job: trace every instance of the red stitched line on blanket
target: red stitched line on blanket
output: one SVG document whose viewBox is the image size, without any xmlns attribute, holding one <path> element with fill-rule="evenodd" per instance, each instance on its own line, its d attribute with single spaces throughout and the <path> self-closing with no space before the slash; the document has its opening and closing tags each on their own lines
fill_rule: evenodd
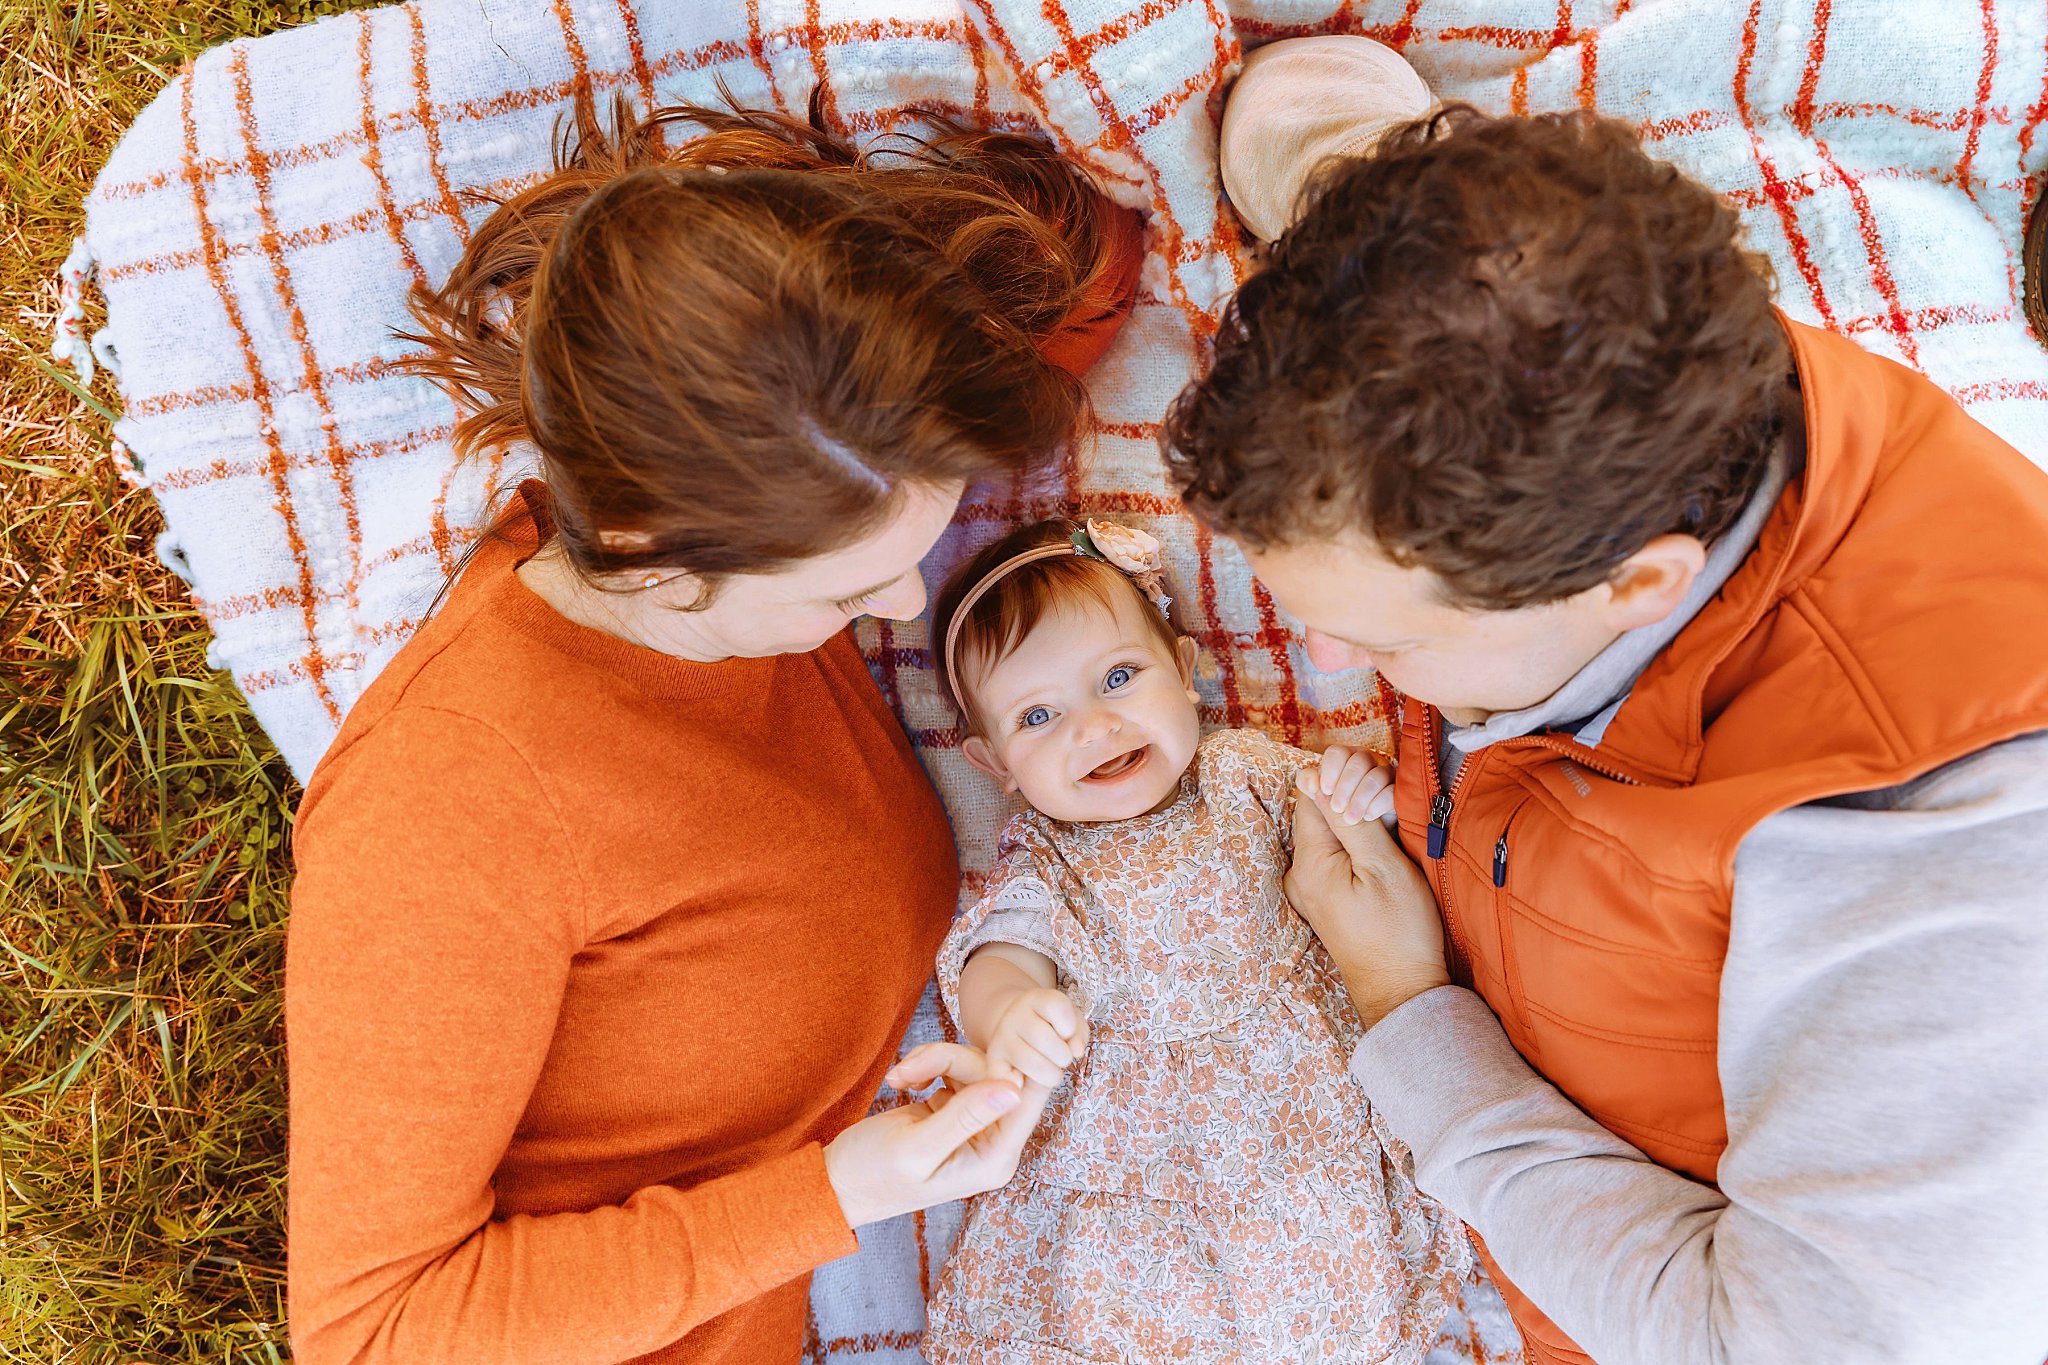
<svg viewBox="0 0 2048 1365">
<path fill-rule="evenodd" d="M 1811 256 L 1810 245 L 1797 223 L 1794 202 L 1811 194 L 1808 187 L 1788 184 L 1779 175 L 1765 149 L 1748 102 L 1748 83 L 1756 52 L 1761 0 L 1752 0 L 1742 30 L 1741 50 L 1732 86 L 1733 100 L 1758 164 L 1765 199 L 1772 204 L 1778 216 L 1797 268 L 1824 324 L 1832 330 L 1837 324 Z M 1817 63 L 1824 48 L 1819 33 L 1809 52 L 1809 63 Z M 1819 0 L 1815 21 L 1823 29 L 1828 0 Z"/>
<path fill-rule="evenodd" d="M 1243 724 L 1244 710 L 1237 675 L 1233 636 L 1218 627 L 1218 595 L 1213 556 L 1213 536 L 1204 524 L 1197 520 L 1195 527 L 1195 545 L 1198 563 L 1198 600 L 1202 609 L 1204 630 L 1200 633 L 1219 671 L 1219 683 L 1223 698 L 1223 725 L 1234 728 Z"/>
<path fill-rule="evenodd" d="M 747 0 L 746 9 L 747 31 L 746 50 L 766 79 L 771 102 L 776 108 L 787 112 L 787 106 L 778 86 L 772 64 L 766 54 L 766 40 L 762 26 L 759 0 Z"/>
<path fill-rule="evenodd" d="M 361 579 L 362 533 L 352 470 L 339 438 L 337 420 L 283 250 L 278 241 L 278 228 L 272 203 L 272 182 L 267 158 L 260 146 L 244 45 L 236 47 L 229 63 L 240 127 L 248 155 L 249 170 L 256 193 L 255 207 L 261 228 L 259 239 L 271 268 L 272 279 L 301 359 L 301 385 L 314 402 L 334 490 L 343 513 L 349 559 L 346 576 L 347 622 L 352 632 L 357 625 Z"/>
<path fill-rule="evenodd" d="M 1897 338 L 1903 360 L 1917 368 L 1919 364 L 1917 341 L 1904 312 L 1900 297 L 1868 199 L 1861 182 L 1837 161 L 1825 140 L 1815 137 L 1812 142 L 1823 163 L 1839 181 L 1849 199 L 1858 221 L 1859 236 L 1865 248 L 1873 284 L 1886 305 L 1886 310 L 1881 316 L 1883 328 Z"/>
<path fill-rule="evenodd" d="M 410 30 L 409 55 L 415 98 L 413 114 L 421 130 L 426 149 L 426 161 L 435 188 L 438 207 L 448 220 L 465 250 L 472 234 L 446 172 L 439 116 L 431 101 L 424 23 L 417 4 L 404 6 Z M 443 575 L 453 573 L 455 546 L 448 519 L 448 503 L 460 464 L 450 459 L 442 472 L 433 505 L 430 536 Z"/>
<path fill-rule="evenodd" d="M 1997 22 L 1992 0 L 1979 0 L 1984 40 L 1984 57 L 1981 65 L 1964 148 L 1955 172 L 1957 183 L 1972 200 L 1976 199 L 1971 174 L 1985 120 L 1997 62 Z M 2009 286 L 2013 284 L 2011 255 L 2008 251 Z"/>
<path fill-rule="evenodd" d="M 365 145 L 364 161 L 376 185 L 378 206 L 382 214 L 387 233 L 416 285 L 426 284 L 425 273 L 404 229 L 384 163 L 376 115 L 372 57 L 373 11 L 357 11 L 358 28 L 357 45 L 359 91 L 362 104 L 361 126 Z"/>
<path fill-rule="evenodd" d="M 284 453 L 276 429 L 268 384 L 227 275 L 220 234 L 208 218 L 205 184 L 195 169 L 188 178 L 196 224 L 200 233 L 207 274 L 237 341 L 258 409 L 259 429 L 269 455 L 267 471 L 298 577 L 298 597 L 309 642 L 308 675 L 316 693 L 332 721 L 339 723 L 341 711 L 325 681 L 325 662 L 311 639 L 317 624 L 312 574 L 285 473 Z M 181 74 L 180 112 L 185 164 L 190 169 L 197 165 L 197 125 L 191 108 L 197 69 L 189 65 Z"/>
<path fill-rule="evenodd" d="M 652 71 L 647 61 L 637 16 L 632 0 L 618 0 L 618 9 L 627 40 L 634 78 L 639 90 L 643 108 L 651 109 L 655 102 Z"/>
</svg>

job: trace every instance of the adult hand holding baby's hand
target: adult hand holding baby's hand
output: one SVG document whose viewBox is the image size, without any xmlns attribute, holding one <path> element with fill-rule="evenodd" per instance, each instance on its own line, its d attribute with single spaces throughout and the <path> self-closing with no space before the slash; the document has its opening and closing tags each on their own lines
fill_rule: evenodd
<svg viewBox="0 0 2048 1365">
<path fill-rule="evenodd" d="M 995 1189 L 1010 1180 L 1025 1143 L 1042 1112 L 1049 1092 L 1044 1086 L 1001 1079 L 988 1057 L 978 1049 L 958 1044 L 934 1043 L 912 1050 L 885 1077 L 888 1084 L 902 1090 L 918 1090 L 940 1079 L 946 1084 L 931 1097 L 871 1116 L 845 1130 L 823 1149 L 827 1173 L 849 1226 L 855 1227 Z"/>
<path fill-rule="evenodd" d="M 1298 776 L 1293 828 L 1294 862 L 1284 885 L 1290 901 L 1321 939 L 1344 979 L 1356 1010 L 1368 1028 L 1413 996 L 1448 982 L 1442 925 L 1434 895 L 1419 870 L 1376 817 L 1393 809 L 1392 773 L 1355 751 L 1333 746 L 1317 769 L 1304 768 Z"/>
<path fill-rule="evenodd" d="M 1049 1088 L 1057 1085 L 1066 1067 L 1079 1058 L 1088 1040 L 1088 1023 L 1065 992 L 1050 987 L 1015 991 L 992 1018 L 986 1049 L 989 1058 L 998 1068 L 1007 1067 L 1037 1085 Z"/>
</svg>

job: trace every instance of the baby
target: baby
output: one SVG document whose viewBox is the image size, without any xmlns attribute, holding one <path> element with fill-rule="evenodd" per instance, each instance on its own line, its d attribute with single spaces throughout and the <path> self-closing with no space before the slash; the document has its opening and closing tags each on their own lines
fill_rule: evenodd
<svg viewBox="0 0 2048 1365">
<path fill-rule="evenodd" d="M 1345 1066 L 1360 1029 L 1324 950 L 1283 897 L 1297 774 L 1316 757 L 1244 729 L 1199 736 L 1193 641 L 1171 627 L 1156 540 L 1128 527 L 1045 522 L 1016 532 L 973 558 L 939 595 L 932 625 L 940 678 L 965 720 L 964 756 L 1031 804 L 1003 832 L 996 869 L 942 948 L 938 971 L 944 1003 L 967 1041 L 1032 1084 L 1056 1088 L 1012 1182 L 974 1202 L 933 1296 L 924 1351 L 933 1365 L 1043 1365 L 1047 1362 L 1415 1362 L 1427 1352 L 1467 1254 L 1460 1224 L 1413 1186 L 1406 1151 L 1385 1135 Z M 1324 802 L 1339 813 L 1366 766 L 1357 761 Z"/>
</svg>

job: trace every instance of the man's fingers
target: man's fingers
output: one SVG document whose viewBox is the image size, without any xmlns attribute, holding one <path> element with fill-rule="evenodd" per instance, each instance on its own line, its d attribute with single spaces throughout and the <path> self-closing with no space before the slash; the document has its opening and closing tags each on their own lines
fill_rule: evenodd
<svg viewBox="0 0 2048 1365">
<path fill-rule="evenodd" d="M 1405 858 L 1405 854 L 1393 837 L 1378 819 L 1366 819 L 1355 823 L 1343 821 L 1332 822 L 1325 817 L 1323 823 L 1331 838 L 1338 842 L 1356 871 L 1382 863 L 1390 857 Z M 1299 837 L 1297 833 L 1297 857 L 1299 857 Z"/>
<path fill-rule="evenodd" d="M 1294 860 L 1296 869 L 1319 866 L 1333 856 L 1344 856 L 1344 848 L 1327 815 L 1313 794 L 1305 792 L 1294 804 L 1293 830 Z"/>
</svg>

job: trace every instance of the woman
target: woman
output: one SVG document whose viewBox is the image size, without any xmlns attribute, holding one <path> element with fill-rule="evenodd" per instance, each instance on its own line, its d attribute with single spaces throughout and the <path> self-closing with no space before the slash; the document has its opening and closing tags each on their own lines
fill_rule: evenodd
<svg viewBox="0 0 2048 1365">
<path fill-rule="evenodd" d="M 952 128 L 887 159 L 868 159 L 811 126 L 769 114 L 668 110 L 604 135 L 587 106 L 557 174 L 500 205 L 443 288 L 416 300 L 428 353 L 417 365 L 462 400 L 457 448 L 469 455 L 530 441 L 543 465 L 478 547 L 445 604 L 365 694 L 309 785 L 299 812 L 286 1000 L 291 1087 L 290 1284 L 296 1358 L 325 1362 L 796 1361 L 810 1269 L 853 1250 L 858 1225 L 992 1187 L 1007 1177 L 1042 1098 L 978 1076 L 963 1049 L 891 1078 L 912 1087 L 951 1069 L 952 1102 L 864 1117 L 922 990 L 954 907 L 957 865 L 943 810 L 845 630 L 857 614 L 913 618 L 925 601 L 917 568 L 972 480 L 1025 470 L 1071 436 L 1085 401 L 1077 379 L 1119 326 L 1135 281 L 1138 231 L 1050 150 L 1022 138 Z M 687 120 L 707 135 L 671 151 L 662 130 Z"/>
</svg>

